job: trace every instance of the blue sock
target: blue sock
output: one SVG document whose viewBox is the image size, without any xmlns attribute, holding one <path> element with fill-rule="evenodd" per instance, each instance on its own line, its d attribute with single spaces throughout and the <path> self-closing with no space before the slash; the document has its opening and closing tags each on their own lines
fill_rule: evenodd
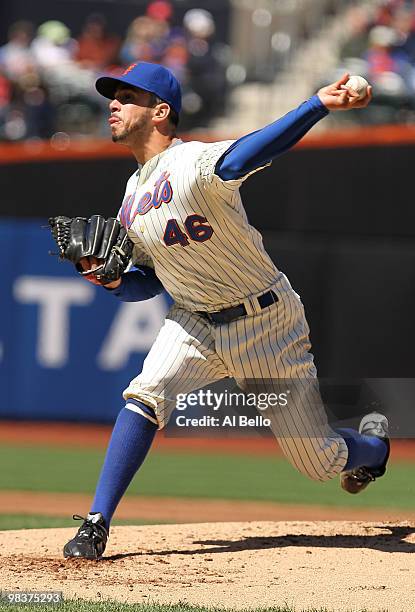
<svg viewBox="0 0 415 612">
<path fill-rule="evenodd" d="M 122 497 L 137 471 L 143 462 L 149 450 L 158 427 L 142 415 L 124 407 L 119 414 L 113 430 L 97 486 L 94 500 L 90 512 L 101 512 L 108 528 L 116 508 Z M 142 403 L 130 401 L 141 407 L 146 412 L 150 412 L 149 408 Z"/>
<path fill-rule="evenodd" d="M 343 428 L 336 430 L 344 439 L 348 449 L 348 459 L 344 471 L 351 470 L 363 466 L 375 468 L 380 467 L 384 462 L 386 458 L 388 450 L 386 443 L 381 439 L 374 436 L 363 435 L 353 429 Z"/>
</svg>

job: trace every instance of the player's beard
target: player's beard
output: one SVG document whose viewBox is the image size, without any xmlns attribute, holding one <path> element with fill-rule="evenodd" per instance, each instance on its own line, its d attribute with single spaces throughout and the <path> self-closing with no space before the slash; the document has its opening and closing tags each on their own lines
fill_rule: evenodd
<svg viewBox="0 0 415 612">
<path fill-rule="evenodd" d="M 147 134 L 149 130 L 148 121 L 147 115 L 143 115 L 131 126 L 126 128 L 120 132 L 112 134 L 112 140 L 114 143 L 121 142 L 119 143 L 129 144 L 128 141 L 131 140 L 136 140 L 141 138 Z"/>
</svg>

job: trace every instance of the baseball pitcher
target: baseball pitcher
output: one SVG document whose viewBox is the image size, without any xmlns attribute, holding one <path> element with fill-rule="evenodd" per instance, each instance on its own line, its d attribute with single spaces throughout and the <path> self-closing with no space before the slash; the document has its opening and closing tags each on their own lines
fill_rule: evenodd
<svg viewBox="0 0 415 612">
<path fill-rule="evenodd" d="M 175 407 L 175 397 L 232 376 L 243 391 L 252 380 L 259 381 L 261 391 L 278 392 L 281 381 L 293 381 L 291 398 L 284 410 L 268 410 L 270 426 L 287 459 L 305 476 L 321 482 L 339 475 L 343 489 L 353 494 L 362 491 L 369 483 L 384 474 L 389 454 L 388 422 L 384 416 L 374 412 L 363 418 L 358 431 L 350 429 L 334 430 L 329 426 L 319 392 L 316 370 L 310 350 L 309 330 L 300 298 L 264 249 L 261 235 L 248 221 L 238 188 L 253 173 L 265 167 L 290 148 L 330 112 L 367 107 L 372 97 L 370 86 L 363 96 L 346 85 L 349 75 L 324 88 L 287 115 L 260 130 L 237 139 L 211 143 L 181 141 L 176 135 L 181 105 L 181 87 L 172 73 L 163 66 L 140 62 L 128 67 L 120 78 L 105 76 L 96 81 L 97 92 L 109 99 L 109 122 L 113 141 L 129 147 L 139 166 L 129 179 L 117 219 L 55 217 L 49 221 L 61 255 L 73 263 L 85 278 L 124 301 L 139 301 L 158 295 L 164 288 L 175 300 L 140 372 L 124 392 L 125 405 L 117 417 L 90 512 L 84 520 L 75 537 L 64 546 L 64 556 L 98 559 L 103 555 L 115 509 L 150 448 L 156 431 L 164 427 Z"/>
</svg>

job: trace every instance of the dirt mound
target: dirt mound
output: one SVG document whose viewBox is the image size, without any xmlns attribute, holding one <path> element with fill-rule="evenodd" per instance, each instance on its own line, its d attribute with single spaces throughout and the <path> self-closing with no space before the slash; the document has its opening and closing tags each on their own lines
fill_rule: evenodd
<svg viewBox="0 0 415 612">
<path fill-rule="evenodd" d="M 415 528 L 406 523 L 318 522 L 249 522 L 245 523 L 213 523 L 113 528 L 105 559 L 99 562 L 64 560 L 61 555 L 62 546 L 74 533 L 73 529 L 26 530 L 0 532 L 0 583 L 4 590 L 62 590 L 66 598 L 75 597 L 91 600 L 116 599 L 120 601 L 141 602 L 156 601 L 170 603 L 182 602 L 240 608 L 289 604 L 300 609 L 326 607 L 337 612 L 366 609 L 372 612 L 380 610 L 411 612 L 415 609 L 415 585 L 413 579 L 415 564 L 415 551 Z"/>
</svg>

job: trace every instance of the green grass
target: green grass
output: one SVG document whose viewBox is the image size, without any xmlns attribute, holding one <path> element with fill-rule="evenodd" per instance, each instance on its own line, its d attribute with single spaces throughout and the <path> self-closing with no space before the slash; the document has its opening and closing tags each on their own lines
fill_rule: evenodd
<svg viewBox="0 0 415 612">
<path fill-rule="evenodd" d="M 48 528 L 56 528 L 67 527 L 78 528 L 81 523 L 75 523 L 72 518 L 67 518 L 39 515 L 11 514 L 0 514 L 0 531 L 5 530 L 25 529 Z M 166 521 L 154 521 L 138 519 L 127 520 L 115 519 L 114 518 L 113 525 L 144 525 L 158 523 L 156 524 L 166 523 Z"/>
<path fill-rule="evenodd" d="M 69 600 L 59 604 L 49 605 L 45 604 L 27 605 L 22 604 L 18 605 L 0 604 L 0 611 L 3 612 L 98 612 L 226 612 L 231 612 L 235 609 L 228 608 L 192 606 L 185 603 L 173 604 L 160 604 L 156 603 L 140 604 L 125 604 L 117 602 L 89 602 L 81 600 Z M 243 612 L 331 612 L 326 608 L 312 608 L 302 609 L 283 606 L 277 607 L 247 609 Z M 387 612 L 387 610 L 380 610 L 376 612 Z M 371 612 L 365 609 L 360 612 Z"/>
<path fill-rule="evenodd" d="M 62 527 L 68 527 L 73 526 L 74 522 L 72 520 L 56 517 L 32 515 L 26 515 L 16 514 L 12 515 L 8 514 L 0 514 L 0 530 L 26 529 L 37 528 Z"/>
<path fill-rule="evenodd" d="M 280 457 L 215 454 L 195 454 L 159 451 L 150 455 L 132 483 L 127 494 L 161 496 L 271 501 L 289 504 L 321 504 L 331 506 L 376 507 L 412 509 L 415 496 L 415 483 L 412 463 L 397 463 L 391 465 L 386 476 L 378 481 L 360 496 L 351 496 L 341 491 L 337 479 L 327 483 L 314 482 L 297 473 L 287 461 Z M 32 446 L 28 447 L 3 445 L 0 449 L 0 489 L 60 492 L 76 492 L 93 493 L 105 451 Z"/>
</svg>

